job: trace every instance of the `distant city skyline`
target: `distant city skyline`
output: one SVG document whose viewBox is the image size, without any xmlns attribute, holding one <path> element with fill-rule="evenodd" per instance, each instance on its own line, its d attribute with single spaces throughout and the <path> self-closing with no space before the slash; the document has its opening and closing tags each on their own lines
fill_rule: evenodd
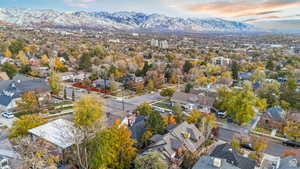
<svg viewBox="0 0 300 169">
<path fill-rule="evenodd" d="M 108 12 L 129 11 L 141 12 L 149 14 L 154 13 L 177 17 L 198 17 L 202 18 L 207 17 L 215 17 L 230 20 L 234 20 L 249 23 L 263 27 L 266 24 L 272 28 L 272 24 L 278 26 L 278 22 L 282 22 L 283 19 L 292 29 L 300 29 L 300 0 L 25 0 L 0 0 L 0 7 L 5 8 L 14 8 L 12 7 L 21 8 L 44 9 L 51 9 L 63 11 L 104 11 Z"/>
</svg>

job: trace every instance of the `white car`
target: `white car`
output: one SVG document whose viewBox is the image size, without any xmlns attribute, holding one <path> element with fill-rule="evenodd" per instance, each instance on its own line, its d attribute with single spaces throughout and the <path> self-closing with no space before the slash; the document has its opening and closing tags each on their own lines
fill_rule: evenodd
<svg viewBox="0 0 300 169">
<path fill-rule="evenodd" d="M 1 115 L 6 118 L 9 119 L 14 118 L 14 116 L 12 112 L 3 112 Z"/>
</svg>

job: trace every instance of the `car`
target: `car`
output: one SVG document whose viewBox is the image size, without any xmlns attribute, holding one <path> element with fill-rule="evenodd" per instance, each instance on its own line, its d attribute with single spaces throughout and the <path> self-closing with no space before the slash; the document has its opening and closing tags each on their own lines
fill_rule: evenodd
<svg viewBox="0 0 300 169">
<path fill-rule="evenodd" d="M 9 119 L 14 117 L 13 113 L 11 112 L 4 112 L 0 115 L 2 115 L 2 117 Z"/>
<path fill-rule="evenodd" d="M 289 140 L 287 141 L 282 142 L 282 144 L 287 146 L 300 148 L 300 143 L 296 141 Z"/>
<path fill-rule="evenodd" d="M 218 118 L 226 118 L 226 112 L 217 112 L 216 115 Z"/>
<path fill-rule="evenodd" d="M 232 123 L 234 122 L 232 117 L 231 116 L 227 116 L 227 122 Z"/>
<path fill-rule="evenodd" d="M 249 143 L 241 143 L 240 146 L 245 149 L 252 151 L 255 151 L 251 144 Z"/>
</svg>

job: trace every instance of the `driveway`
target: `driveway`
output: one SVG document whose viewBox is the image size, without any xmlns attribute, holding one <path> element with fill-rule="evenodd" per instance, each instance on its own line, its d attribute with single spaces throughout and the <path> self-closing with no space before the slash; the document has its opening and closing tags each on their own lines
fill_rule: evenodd
<svg viewBox="0 0 300 169">
<path fill-rule="evenodd" d="M 14 121 L 18 119 L 16 117 L 9 119 L 5 118 L 0 115 L 0 124 L 1 124 L 8 127 L 9 128 L 11 128 Z"/>
</svg>

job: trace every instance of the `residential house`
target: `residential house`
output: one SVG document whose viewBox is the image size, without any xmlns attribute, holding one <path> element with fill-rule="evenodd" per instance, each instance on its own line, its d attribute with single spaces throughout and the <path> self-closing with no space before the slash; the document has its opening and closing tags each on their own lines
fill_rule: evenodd
<svg viewBox="0 0 300 169">
<path fill-rule="evenodd" d="M 202 156 L 193 167 L 192 169 L 241 169 L 229 163 L 224 159 L 216 158 L 217 157 L 206 156 Z"/>
<path fill-rule="evenodd" d="M 7 62 L 12 63 L 14 63 L 14 59 L 9 58 L 1 56 L 0 57 L 0 63 L 1 65 Z"/>
<path fill-rule="evenodd" d="M 231 78 L 222 78 L 218 79 L 219 80 L 215 83 L 215 87 L 218 88 L 221 86 L 226 86 L 231 87 L 233 84 L 233 79 Z"/>
<path fill-rule="evenodd" d="M 266 110 L 266 111 L 262 116 L 259 122 L 259 125 L 263 126 L 268 128 L 281 130 L 285 123 L 287 114 L 286 113 L 280 106 L 275 106 Z"/>
<path fill-rule="evenodd" d="M 184 156 L 182 152 L 187 151 L 193 153 L 197 152 L 202 144 L 204 143 L 205 139 L 203 135 L 197 128 L 194 124 L 189 124 L 186 122 L 184 122 L 170 129 L 168 133 L 164 135 L 155 135 L 150 138 L 150 141 L 153 142 L 147 149 L 145 153 L 150 152 L 158 152 L 162 154 L 165 160 L 166 160 L 171 164 L 176 164 L 178 167 L 182 162 Z"/>
<path fill-rule="evenodd" d="M 50 95 L 50 88 L 48 84 L 45 79 L 40 79 L 27 77 L 23 75 L 17 75 L 11 80 L 6 80 L 0 81 L 0 110 L 5 111 L 16 107 L 16 101 L 20 99 L 22 94 L 30 91 L 34 91 L 37 95 L 38 96 L 44 96 L 49 97 Z M 47 98 L 39 98 L 39 100 L 44 100 Z"/>
<path fill-rule="evenodd" d="M 10 79 L 7 74 L 6 72 L 0 72 L 0 81 L 3 80 L 10 80 Z"/>
<path fill-rule="evenodd" d="M 251 78 L 252 74 L 251 72 L 246 72 L 244 73 L 240 73 L 238 77 L 239 77 L 240 80 L 247 80 Z"/>
<path fill-rule="evenodd" d="M 231 59 L 223 57 L 216 57 L 212 59 L 212 63 L 216 65 L 229 65 L 231 63 Z"/>
<path fill-rule="evenodd" d="M 227 143 L 226 143 L 216 146 L 216 147 L 210 155 L 212 157 L 218 158 L 221 159 L 225 159 L 227 163 L 228 163 L 240 169 L 255 169 L 256 164 L 256 160 L 252 160 L 239 154 L 238 153 L 235 149 L 233 149 L 231 145 Z"/>
<path fill-rule="evenodd" d="M 49 144 L 54 146 L 58 152 L 62 154 L 69 148 L 73 145 L 80 142 L 82 140 L 82 136 L 79 130 L 75 127 L 73 122 L 63 119 L 56 119 L 58 120 L 51 121 L 45 124 L 29 130 L 28 132 L 31 136 L 32 140 L 36 140 L 45 141 L 45 143 L 49 143 Z"/>
<path fill-rule="evenodd" d="M 172 98 L 172 101 L 179 104 L 183 105 L 184 108 L 192 110 L 194 109 L 198 109 L 206 112 L 210 112 L 210 110 L 213 106 L 215 99 L 214 97 L 206 96 L 206 95 L 202 93 L 196 94 L 191 93 L 175 92 L 175 93 Z"/>
<path fill-rule="evenodd" d="M 297 159 L 292 156 L 288 156 L 288 157 L 283 158 L 280 160 L 279 167 L 278 169 L 300 169 L 300 165 L 297 160 Z"/>
<path fill-rule="evenodd" d="M 88 77 L 86 73 L 82 72 L 72 73 L 74 72 L 62 72 L 64 73 L 60 73 L 58 74 L 61 80 L 64 81 L 71 81 L 69 82 L 81 81 L 87 78 Z"/>
</svg>

